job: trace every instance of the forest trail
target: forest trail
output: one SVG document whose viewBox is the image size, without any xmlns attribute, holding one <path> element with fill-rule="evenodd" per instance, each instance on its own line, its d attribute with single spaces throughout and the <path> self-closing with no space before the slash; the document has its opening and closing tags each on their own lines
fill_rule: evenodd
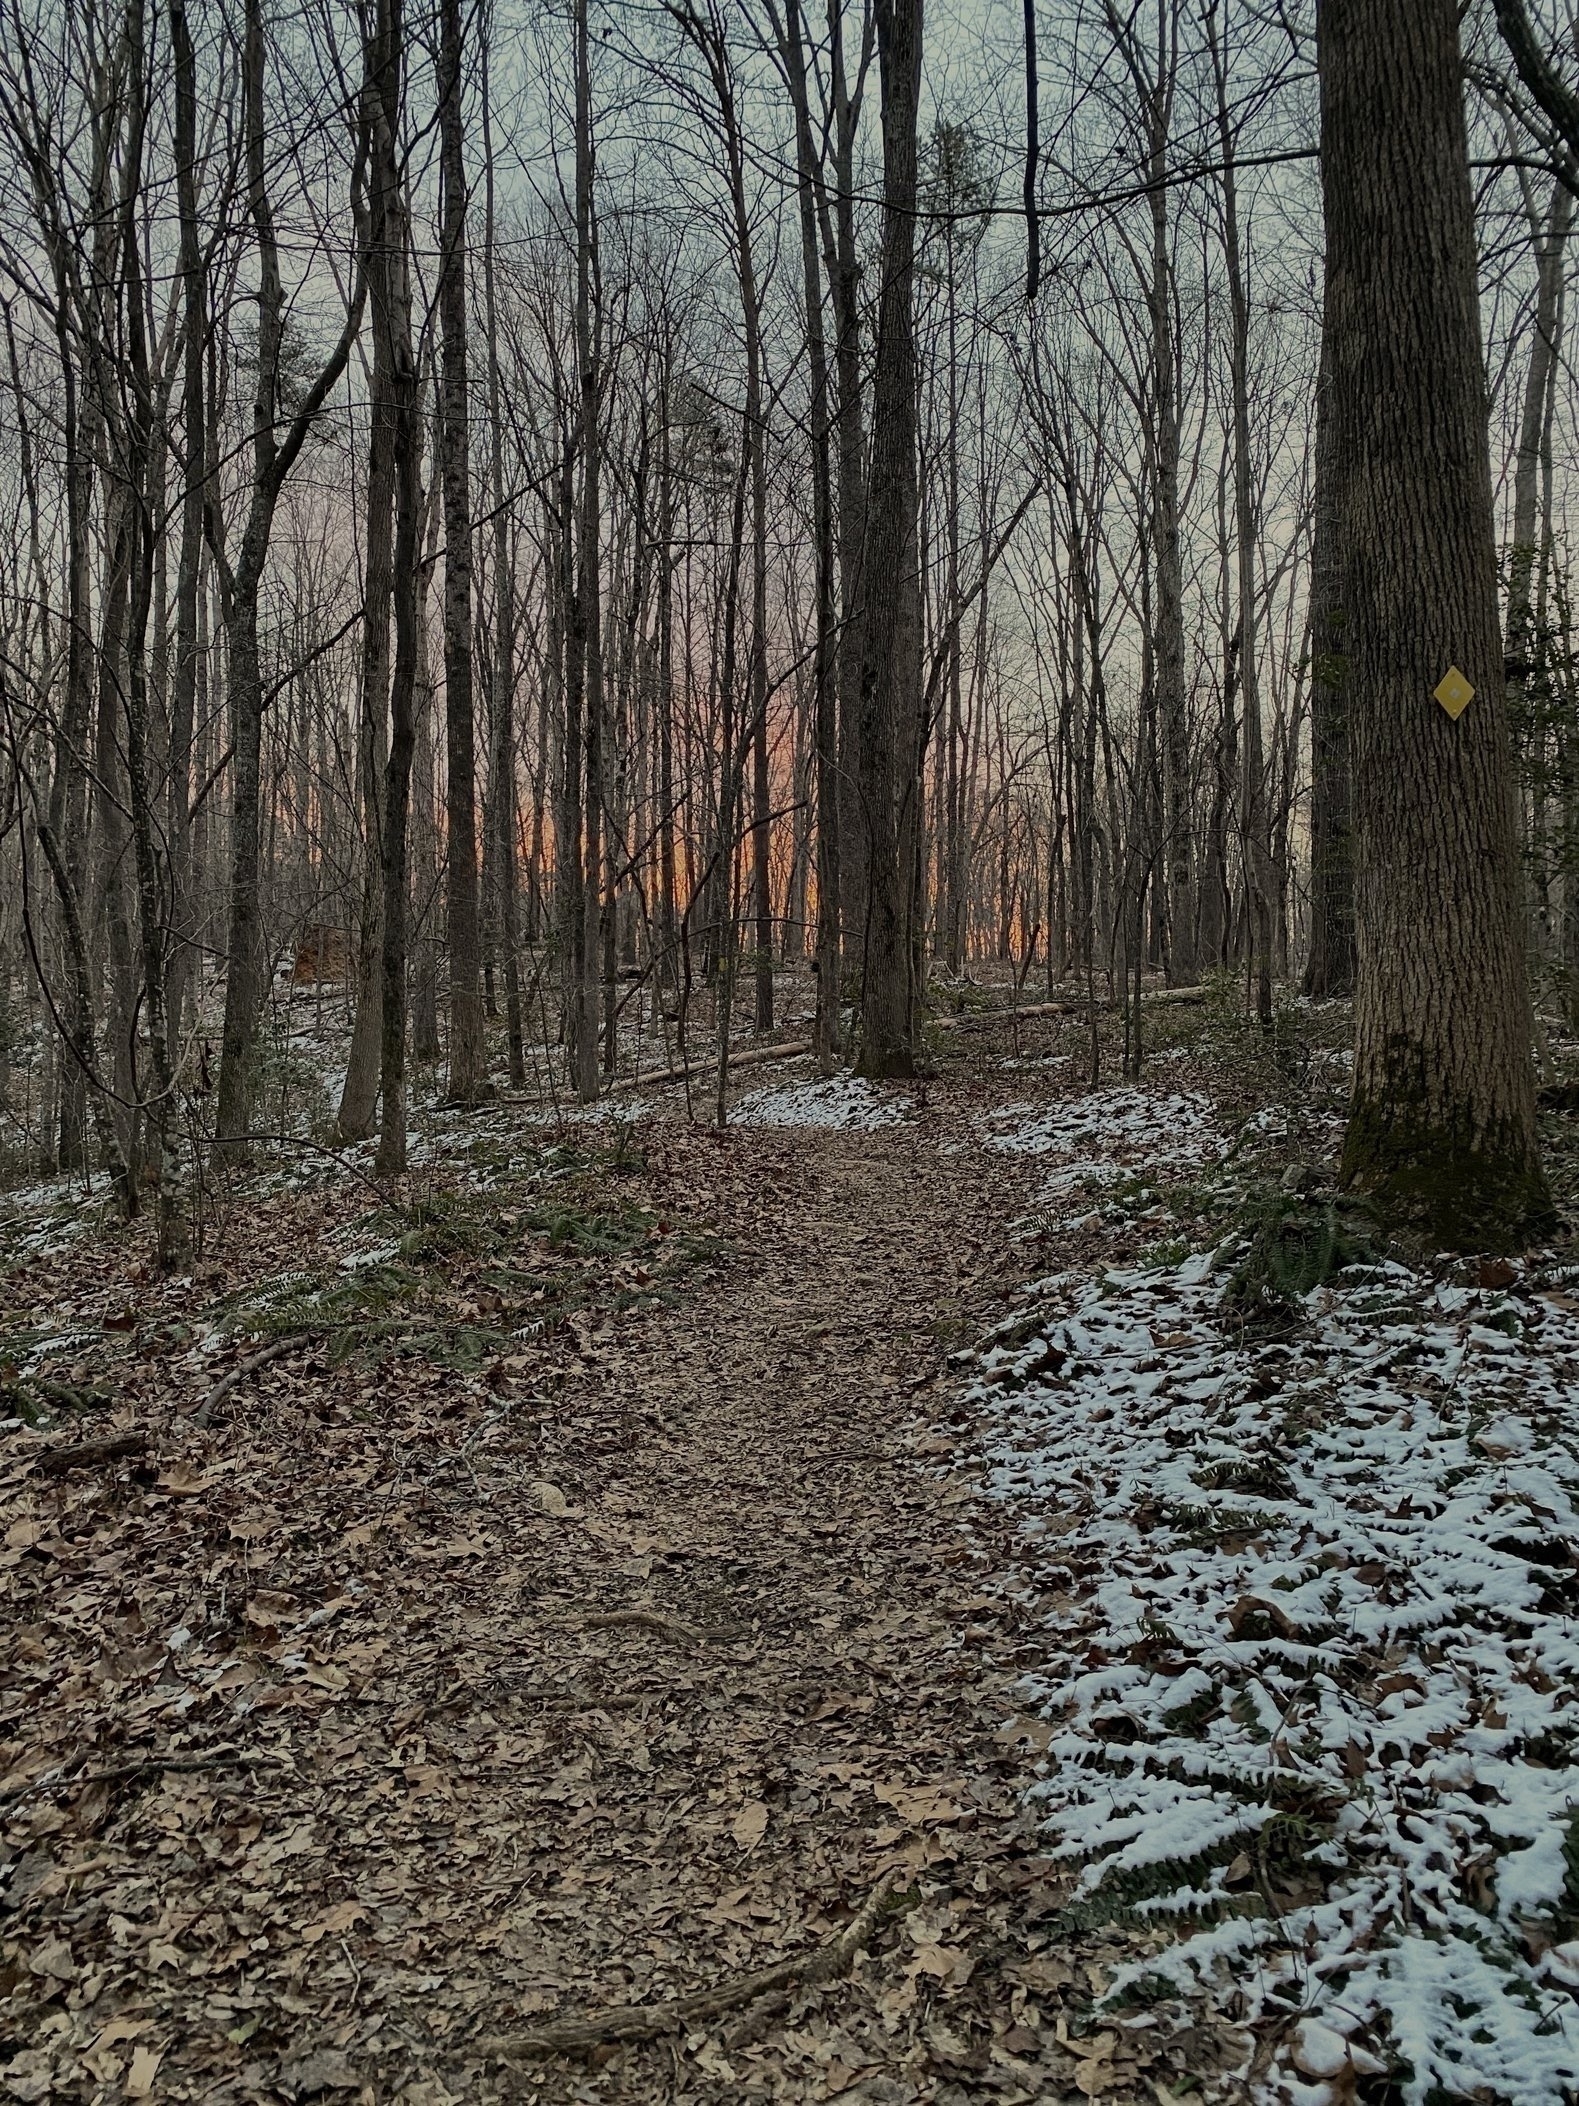
<svg viewBox="0 0 1579 2106">
<path fill-rule="evenodd" d="M 10 1947 L 28 2018 L 6 2077 L 15 2097 L 406 2100 L 851 2099 L 868 2105 L 1048 2097 L 1091 2068 L 1037 2027 L 1036 1984 L 1091 1983 L 1033 1927 L 1064 1889 L 1035 1854 L 1014 1730 L 1015 1608 L 982 1586 L 996 1565 L 963 1436 L 938 1428 L 959 1388 L 948 1353 L 976 1340 L 1024 1265 L 1009 1253 L 1019 1166 L 981 1150 L 979 1111 L 998 1096 L 959 1066 L 951 1081 L 891 1095 L 892 1125 L 847 1132 L 647 1119 L 546 1215 L 523 1206 L 512 1114 L 471 1122 L 498 1176 L 396 1246 L 365 1193 L 343 1183 L 236 1211 L 206 1281 L 158 1284 L 129 1247 L 70 1246 L 28 1268 L 35 1315 L 70 1345 L 96 1325 L 103 1344 L 71 1370 L 115 1393 L 111 1425 L 145 1431 L 148 1452 L 44 1471 L 31 1429 L 8 1435 L 8 1564 L 24 1642 L 7 1694 Z M 852 1972 L 653 2044 L 522 2062 L 507 2042 L 548 2020 L 708 1990 L 830 1940 L 883 1885 L 901 1900 Z M 497 1292 L 530 1276 L 568 1312 L 469 1376 L 441 1364 L 455 1334 L 523 1338 Z M 267 1316 L 277 1356 L 204 1358 L 190 1340 L 223 1318 L 254 1337 Z M 241 1375 L 204 1426 L 216 1364 Z"/>
<path fill-rule="evenodd" d="M 1236 1054 L 1232 1013 L 1159 1008 L 1145 1078 L 1088 1088 L 1080 1021 L 968 1019 L 941 1037 L 937 1075 L 908 1088 L 752 1072 L 725 1132 L 627 1097 L 555 1118 L 528 1104 L 430 1113 L 399 1201 L 322 1152 L 215 1191 L 198 1275 L 160 1279 L 148 1243 L 41 1189 L 0 1215 L 8 1304 L 0 1313 L 0 1580 L 9 1640 L 0 1671 L 0 2079 L 18 2102 L 355 2100 L 359 2106 L 798 2101 L 888 2106 L 1267 2099 L 1327 2063 L 1337 2106 L 1385 2069 L 1421 1945 L 1393 1903 L 1403 1842 L 1375 1807 L 1403 1802 L 1434 1841 L 1456 1966 L 1485 1963 L 1476 2027 L 1434 2010 L 1431 2051 L 1452 2081 L 1518 2055 L 1520 2106 L 1560 2096 L 1573 2050 L 1524 1991 L 1579 1973 L 1579 1940 L 1531 1957 L 1518 1911 L 1564 1882 L 1570 1774 L 1547 1760 L 1570 1715 L 1569 1593 L 1543 1561 L 1551 1525 L 1579 1540 L 1578 1472 L 1567 1434 L 1579 1371 L 1579 1288 L 1571 1259 L 1432 1267 L 1364 1255 L 1302 1299 L 1290 1269 L 1353 1233 L 1313 1178 L 1335 1153 L 1346 1075 L 1333 1017 L 1306 1015 L 1295 1082 Z M 655 2038 L 533 2043 L 547 2027 L 713 1997 Z M 1505 1807 L 1467 1798 L 1440 1719 L 1469 1747 L 1497 1734 Z M 1486 1960 L 1485 1835 L 1523 1838 Z M 1339 1910 L 1346 1972 L 1336 1988 L 1307 1962 Z M 1310 1729 L 1313 1643 L 1321 1644 L 1323 1738 Z"/>
<path fill-rule="evenodd" d="M 784 2041 L 784 2003 L 747 2024 L 763 2048 L 745 2057 L 738 2018 L 701 2066 L 728 2093 L 764 2083 L 788 2096 L 913 2097 L 919 2058 L 932 2088 L 939 2072 L 912 2035 L 916 1973 L 965 1979 L 1024 1839 L 1015 1799 L 996 1776 L 1010 1636 L 970 1575 L 985 1552 L 958 1524 L 969 1490 L 940 1480 L 925 1457 L 925 1403 L 943 1378 L 948 1344 L 973 1333 L 996 1296 L 995 1248 L 1005 1231 L 976 1170 L 938 1154 L 938 1120 L 866 1133 L 737 1131 L 715 1143 L 751 1187 L 773 1191 L 772 1232 L 738 1242 L 727 1280 L 626 1336 L 586 1399 L 605 1427 L 639 1416 L 637 1441 L 599 1473 L 597 1534 L 571 1533 L 556 1592 L 565 1620 L 549 1641 L 556 1670 L 575 1684 L 642 1692 L 644 1716 L 611 1723 L 606 1751 L 615 1770 L 647 1754 L 649 1789 L 599 1824 L 585 1878 L 598 1903 L 576 1926 L 589 1945 L 578 2000 L 622 2002 L 711 1985 L 832 1931 L 886 1877 L 902 1888 L 945 1868 L 964 1898 L 926 1917 L 893 1957 L 812 1998 Z M 673 2053 L 656 2048 L 618 2054 L 589 2095 L 634 2098 L 677 2096 Z M 694 1647 L 647 1627 L 589 1628 L 589 1617 L 630 1607 L 726 1636 Z M 705 1927 L 678 1967 L 667 1946 L 682 1916 Z M 545 2079 L 542 2096 L 582 2096 L 587 2086 Z M 609 1522 L 633 1552 L 610 1566 Z"/>
</svg>

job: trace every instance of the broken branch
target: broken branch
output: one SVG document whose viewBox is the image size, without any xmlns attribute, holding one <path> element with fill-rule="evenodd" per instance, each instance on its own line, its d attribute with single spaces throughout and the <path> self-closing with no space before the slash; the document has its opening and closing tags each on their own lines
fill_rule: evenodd
<svg viewBox="0 0 1579 2106">
<path fill-rule="evenodd" d="M 141 1431 L 102 1436 L 45 1450 L 30 1458 L 36 1468 L 48 1474 L 63 1474 L 74 1468 L 96 1462 L 121 1458 L 145 1452 L 149 1444 L 147 1434 Z"/>
<path fill-rule="evenodd" d="M 485 2051 L 500 2059 L 582 2053 L 609 2043 L 651 2041 L 710 2020 L 787 1988 L 831 1980 L 847 1972 L 859 1951 L 870 1941 L 884 1916 L 902 1904 L 884 1880 L 877 1887 L 847 1927 L 823 1945 L 701 1991 L 656 2004 L 614 2007 L 484 2043 Z"/>
</svg>

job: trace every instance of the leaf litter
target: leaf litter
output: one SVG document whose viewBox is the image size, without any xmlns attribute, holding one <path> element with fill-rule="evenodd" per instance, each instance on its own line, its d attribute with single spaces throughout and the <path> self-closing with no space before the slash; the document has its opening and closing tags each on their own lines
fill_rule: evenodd
<svg viewBox="0 0 1579 2106">
<path fill-rule="evenodd" d="M 1282 2097 L 1312 2106 L 1458 2083 L 1568 2083 L 1571 1667 L 1564 1651 L 1573 1303 L 1533 1274 L 1467 1284 L 1381 1266 L 1315 1290 L 1280 1331 L 1234 1294 L 1213 1181 L 1331 1137 L 1330 1103 L 1224 1121 L 1209 1072 L 1181 1048 L 1163 1090 L 1081 1091 L 1078 1040 L 1020 1030 L 1009 1107 L 989 1045 L 945 1049 L 937 1079 L 910 1093 L 788 1084 L 792 1116 L 708 1133 L 651 1111 L 547 1138 L 530 1113 L 441 1121 L 398 1208 L 331 1161 L 235 1187 L 197 1279 L 158 1283 L 137 1235 L 23 1237 L 0 1332 L 7 1662 L 0 1674 L 0 2085 L 14 2099 L 765 2100 L 935 2101 Z M 636 2032 L 521 2061 L 509 2044 L 626 2009 Z"/>
<path fill-rule="evenodd" d="M 194 1279 L 159 1282 L 140 1234 L 94 1235 L 13 1272 L 0 1363 L 34 1368 L 0 1446 L 8 1652 L 0 1680 L 0 2094 L 19 2099 L 680 2099 L 1031 2100 L 1082 2066 L 1042 2007 L 1081 2030 L 1093 1985 L 1060 1963 L 1028 1981 L 1048 1867 L 1014 1788 L 1021 1759 L 997 1737 L 1017 1660 L 1014 1614 L 981 1591 L 991 1555 L 967 1534 L 968 1477 L 935 1483 L 923 1404 L 952 1390 L 945 1357 L 1002 1304 L 1002 1166 L 944 1161 L 941 1137 L 968 1133 L 985 1100 L 965 1073 L 880 1130 L 689 1129 L 657 1118 L 549 1143 L 529 1118 L 463 1124 L 397 1208 L 329 1164 L 299 1182 L 266 1170 L 234 1190 Z M 508 2040 L 615 2006 L 689 2011 L 759 1977 L 774 1986 L 670 2031 L 516 2066 Z M 88 1437 L 135 1443 L 50 1472 L 45 1460 Z"/>
</svg>

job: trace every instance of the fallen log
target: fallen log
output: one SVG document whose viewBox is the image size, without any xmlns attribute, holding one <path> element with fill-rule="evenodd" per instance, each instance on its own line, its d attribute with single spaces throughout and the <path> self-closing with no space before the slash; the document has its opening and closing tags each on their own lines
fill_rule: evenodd
<svg viewBox="0 0 1579 2106">
<path fill-rule="evenodd" d="M 617 1078 L 608 1085 L 605 1096 L 650 1085 L 682 1081 L 716 1074 L 716 1056 L 715 1052 L 706 1059 L 663 1069 L 652 1069 Z M 813 1050 L 810 1041 L 776 1044 L 730 1051 L 729 1070 L 807 1055 Z M 498 1104 L 542 1108 L 554 1106 L 558 1100 L 540 1096 L 501 1094 L 490 1101 Z"/>
<path fill-rule="evenodd" d="M 1041 1002 L 1014 1007 L 997 1005 L 973 1011 L 935 1017 L 931 1021 L 940 1029 L 976 1028 L 1007 1020 L 1023 1020 L 1046 1016 L 1086 1016 L 1093 1006 L 1087 999 L 1078 998 Z M 1207 989 L 1198 986 L 1146 991 L 1141 996 L 1141 1007 L 1203 1004 L 1207 999 Z M 1104 1013 L 1119 1010 L 1124 1005 L 1121 998 L 1100 997 L 1094 1007 Z"/>
<path fill-rule="evenodd" d="M 48 1474 L 63 1474 L 75 1468 L 144 1453 L 149 1445 L 148 1434 L 141 1432 L 126 1432 L 102 1436 L 43 1450 L 31 1458 L 36 1468 Z"/>
</svg>

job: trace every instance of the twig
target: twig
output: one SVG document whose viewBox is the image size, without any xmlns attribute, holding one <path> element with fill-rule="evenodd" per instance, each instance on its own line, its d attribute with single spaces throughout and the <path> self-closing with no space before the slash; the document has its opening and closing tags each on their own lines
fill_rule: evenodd
<svg viewBox="0 0 1579 2106">
<path fill-rule="evenodd" d="M 585 1621 L 588 1629 L 608 1629 L 625 1627 L 645 1629 L 692 1644 L 728 1642 L 749 1635 L 747 1627 L 739 1625 L 697 1626 L 659 1612 L 639 1609 L 630 1609 L 588 1616 Z"/>
<path fill-rule="evenodd" d="M 65 1765 L 46 1773 L 28 1783 L 0 1792 L 0 1803 L 11 1803 L 39 1792 L 57 1789 L 73 1789 L 94 1784 L 117 1782 L 152 1772 L 193 1772 L 232 1767 L 251 1768 L 283 1762 L 283 1758 L 267 1755 L 245 1755 L 233 1749 L 216 1751 L 206 1755 L 153 1757 L 96 1771 L 70 1771 Z"/>
<path fill-rule="evenodd" d="M 656 2004 L 612 2007 L 578 2018 L 564 2019 L 528 2032 L 484 2042 L 484 2051 L 500 2059 L 581 2053 L 607 2043 L 652 2041 L 717 2017 L 793 1985 L 804 1986 L 837 1978 L 848 1970 L 859 1951 L 868 1944 L 884 1916 L 902 1904 L 884 1880 L 845 1929 L 823 1945 L 704 1990 Z"/>
<path fill-rule="evenodd" d="M 193 1423 L 200 1426 L 209 1425 L 215 1407 L 252 1373 L 280 1357 L 303 1342 L 307 1334 L 296 1331 L 277 1338 L 242 1359 L 208 1391 L 194 1417 Z"/>
<path fill-rule="evenodd" d="M 143 1453 L 149 1445 L 148 1435 L 142 1431 L 102 1436 L 45 1450 L 28 1458 L 37 1469 L 49 1474 L 62 1474 L 81 1465 Z"/>
</svg>

